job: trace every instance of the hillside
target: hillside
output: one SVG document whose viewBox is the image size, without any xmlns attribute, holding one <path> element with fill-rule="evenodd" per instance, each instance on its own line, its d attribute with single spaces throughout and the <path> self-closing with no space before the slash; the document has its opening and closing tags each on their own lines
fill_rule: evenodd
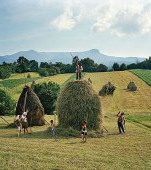
<svg viewBox="0 0 151 170">
<path fill-rule="evenodd" d="M 3 61 L 11 63 L 17 60 L 20 56 L 24 56 L 25 57 L 29 60 L 35 60 L 39 62 L 53 62 L 51 63 L 60 62 L 67 64 L 72 62 L 72 57 L 70 53 L 71 52 L 39 52 L 32 50 L 28 50 L 30 51 L 22 51 L 14 54 L 2 56 L 0 56 L 0 63 L 5 62 Z M 91 49 L 93 50 L 89 50 L 80 52 L 72 52 L 73 57 L 74 56 L 78 55 L 79 59 L 87 58 L 88 57 L 94 60 L 95 62 L 99 64 L 102 63 L 110 67 L 112 66 L 114 62 L 116 62 L 120 64 L 122 63 L 129 64 L 144 61 L 145 59 L 146 58 L 130 57 L 120 57 L 104 55 L 105 54 L 100 53 L 100 51 L 96 49 Z"/>
<path fill-rule="evenodd" d="M 116 72 L 96 73 L 88 73 L 85 75 L 85 79 L 91 78 L 93 86 L 98 93 L 100 89 L 101 89 L 103 85 L 110 81 L 117 87 L 115 91 L 114 96 L 101 97 L 102 104 L 104 112 L 105 113 L 114 113 L 114 114 L 118 112 L 118 109 L 125 112 L 130 114 L 133 113 L 150 112 L 151 110 L 151 97 L 150 92 L 151 94 L 151 89 L 146 83 L 130 72 L 128 71 L 118 71 L 120 72 Z M 138 91 L 134 92 L 130 92 L 126 89 L 128 84 L 130 81 L 134 81 L 138 88 Z"/>
<path fill-rule="evenodd" d="M 29 170 L 34 169 L 39 170 L 43 169 L 48 170 L 90 170 L 94 169 L 95 170 L 109 169 L 126 170 L 134 169 L 141 170 L 150 170 L 151 160 L 151 129 L 139 123 L 135 123 L 135 117 L 137 112 L 141 113 L 150 112 L 151 98 L 147 94 L 151 93 L 151 88 L 146 83 L 130 72 L 126 71 L 122 72 L 94 73 L 84 73 L 84 79 L 91 78 L 93 86 L 97 92 L 106 82 L 110 81 L 117 86 L 114 96 L 114 101 L 112 97 L 101 97 L 102 104 L 104 113 L 108 116 L 104 120 L 104 125 L 108 131 L 108 133 L 104 133 L 104 136 L 100 138 L 92 138 L 88 137 L 87 143 L 81 143 L 80 135 L 79 131 L 79 138 L 68 137 L 68 138 L 57 136 L 57 139 L 53 139 L 51 135 L 51 131 L 48 124 L 41 127 L 32 127 L 32 134 L 21 134 L 21 138 L 17 138 L 17 134 L 16 129 L 6 128 L 6 124 L 1 118 L 0 121 L 0 161 L 1 159 L 0 169 L 13 170 L 11 169 L 24 170 Z M 121 110 L 130 113 L 134 117 L 129 117 L 130 121 L 126 120 L 126 133 L 122 135 L 118 134 L 117 123 L 117 119 L 115 115 L 118 111 L 115 101 L 120 109 Z M 64 75 L 60 75 L 38 79 L 39 82 L 47 81 L 51 80 L 56 82 L 63 86 L 64 86 L 66 82 L 74 79 L 74 74 L 66 74 Z M 135 81 L 138 87 L 138 92 L 127 92 L 125 89 L 129 81 Z M 140 121 L 147 122 L 150 126 L 151 124 L 150 114 L 141 114 Z M 24 84 L 19 85 L 19 86 L 12 88 L 12 93 L 18 96 L 17 89 L 21 90 Z M 5 118 L 9 123 L 13 122 L 14 118 L 15 117 L 7 116 Z M 45 116 L 45 120 L 49 121 L 54 118 L 52 116 Z M 21 75 L 14 75 L 10 78 L 15 78 L 22 77 Z M 33 74 L 33 77 L 39 77 L 38 75 Z M 129 115 L 125 115 L 127 120 Z"/>
</svg>

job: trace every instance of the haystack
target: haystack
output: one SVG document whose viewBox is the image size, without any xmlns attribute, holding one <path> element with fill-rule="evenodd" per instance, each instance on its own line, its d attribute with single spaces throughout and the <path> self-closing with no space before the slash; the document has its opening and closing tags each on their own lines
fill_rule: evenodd
<svg viewBox="0 0 151 170">
<path fill-rule="evenodd" d="M 127 89 L 131 91 L 136 91 L 137 89 L 137 87 L 134 82 L 131 81 L 127 86 Z"/>
<path fill-rule="evenodd" d="M 58 98 L 57 103 L 57 110 L 59 121 L 60 126 L 65 127 L 71 127 L 75 129 L 80 130 L 83 121 L 86 120 L 88 124 L 88 128 L 90 129 L 97 130 L 102 130 L 102 122 L 103 116 L 102 116 L 100 99 L 99 97 L 93 89 L 91 85 L 88 81 L 84 80 L 86 81 L 73 81 L 68 83 L 61 92 Z"/>
<path fill-rule="evenodd" d="M 107 82 L 109 83 L 105 84 L 99 92 L 99 94 L 100 96 L 113 95 L 114 92 L 116 88 L 111 82 Z"/>
<path fill-rule="evenodd" d="M 27 118 L 29 125 L 36 125 L 40 126 L 45 124 L 44 117 L 44 109 L 39 99 L 32 89 L 28 86 L 25 86 L 23 89 L 23 90 L 19 98 L 18 103 L 16 109 L 16 115 L 21 115 L 24 111 L 28 111 Z"/>
</svg>

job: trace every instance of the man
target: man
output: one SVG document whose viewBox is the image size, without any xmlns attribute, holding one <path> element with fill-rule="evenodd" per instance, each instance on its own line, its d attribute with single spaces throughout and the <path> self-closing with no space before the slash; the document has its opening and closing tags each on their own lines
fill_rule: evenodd
<svg viewBox="0 0 151 170">
<path fill-rule="evenodd" d="M 121 114 L 120 112 L 117 114 L 118 118 L 118 123 L 117 121 L 118 125 L 119 132 L 121 135 L 122 132 L 125 133 L 124 126 L 125 122 L 124 113 L 122 112 Z"/>
<path fill-rule="evenodd" d="M 80 80 L 81 78 L 81 73 L 83 70 L 82 64 L 81 63 L 77 63 L 76 68 L 76 80 Z"/>
</svg>

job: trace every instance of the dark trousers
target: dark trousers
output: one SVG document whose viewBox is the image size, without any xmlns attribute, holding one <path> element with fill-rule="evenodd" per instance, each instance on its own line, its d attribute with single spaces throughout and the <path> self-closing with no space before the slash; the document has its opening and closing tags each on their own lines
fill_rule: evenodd
<svg viewBox="0 0 151 170">
<path fill-rule="evenodd" d="M 121 132 L 125 133 L 123 123 L 122 122 L 118 122 L 118 125 L 119 133 L 123 133 Z"/>
<path fill-rule="evenodd" d="M 81 72 L 76 72 L 76 80 L 80 80 L 81 78 Z"/>
</svg>

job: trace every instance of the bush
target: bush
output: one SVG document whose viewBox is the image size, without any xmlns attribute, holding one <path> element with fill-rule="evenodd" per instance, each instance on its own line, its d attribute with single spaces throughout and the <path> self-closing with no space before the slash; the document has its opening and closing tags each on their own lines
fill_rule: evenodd
<svg viewBox="0 0 151 170">
<path fill-rule="evenodd" d="M 36 84 L 34 87 L 34 92 L 36 93 L 40 100 L 44 108 L 45 112 L 45 113 L 50 114 L 52 114 L 55 109 L 55 106 L 58 94 L 60 90 L 60 86 L 57 84 L 53 82 L 49 82 L 49 83 Z"/>
<path fill-rule="evenodd" d="M 15 105 L 15 101 L 11 99 L 11 98 L 4 90 L 0 89 L 0 115 L 10 115 L 14 114 Z"/>
<path fill-rule="evenodd" d="M 39 75 L 42 76 L 47 77 L 49 74 L 46 68 L 40 68 L 38 71 Z"/>
<path fill-rule="evenodd" d="M 0 66 L 0 79 L 5 79 L 10 77 L 11 76 L 11 72 L 9 68 L 8 67 Z"/>
<path fill-rule="evenodd" d="M 100 89 L 99 94 L 100 96 L 113 95 L 114 92 L 116 88 L 111 82 L 108 82 L 107 84 L 103 86 L 101 90 Z"/>
<path fill-rule="evenodd" d="M 127 86 L 127 89 L 131 91 L 136 91 L 137 89 L 137 87 L 134 82 L 130 82 Z"/>
<path fill-rule="evenodd" d="M 99 97 L 93 89 L 90 83 L 86 81 L 72 81 L 67 84 L 61 92 L 58 98 L 57 103 L 57 110 L 59 121 L 59 125 L 62 127 L 67 128 L 71 127 L 75 129 L 80 130 L 83 121 L 86 120 L 88 124 L 88 128 L 96 130 L 97 129 L 102 130 L 101 128 L 102 122 L 102 118 L 100 98 Z"/>
</svg>

